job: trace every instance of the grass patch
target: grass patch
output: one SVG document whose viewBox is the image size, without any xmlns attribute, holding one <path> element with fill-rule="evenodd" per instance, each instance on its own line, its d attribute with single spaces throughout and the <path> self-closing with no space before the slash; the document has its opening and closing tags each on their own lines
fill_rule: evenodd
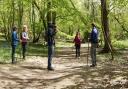
<svg viewBox="0 0 128 89">
<path fill-rule="evenodd" d="M 47 46 L 43 46 L 43 45 L 38 43 L 38 44 L 29 43 L 27 49 L 27 51 L 26 55 L 29 56 L 43 56 L 41 57 L 47 56 Z M 10 63 L 11 61 L 11 54 L 12 48 L 11 50 L 11 45 L 6 42 L 7 41 L 1 40 L 0 41 L 0 63 Z M 18 62 L 19 59 L 20 61 L 22 57 L 22 48 L 20 43 L 19 43 L 16 49 L 16 53 L 15 56 Z"/>
<path fill-rule="evenodd" d="M 113 46 L 117 48 L 122 49 L 128 48 L 128 40 L 124 40 L 120 41 L 117 41 L 113 43 Z"/>
<path fill-rule="evenodd" d="M 128 62 L 128 58 L 127 60 L 128 56 L 127 57 L 128 50 L 126 51 L 127 50 L 117 50 L 119 51 L 115 51 L 114 54 L 114 60 L 111 60 L 112 57 L 110 53 L 98 54 L 97 55 L 97 60 L 104 63 L 110 62 L 118 64 L 127 64 Z M 125 54 L 124 52 L 125 51 Z"/>
<path fill-rule="evenodd" d="M 10 60 L 11 56 L 11 52 L 10 47 L 8 42 L 4 41 L 4 39 L 1 39 L 0 42 L 0 63 L 8 63 Z"/>
<path fill-rule="evenodd" d="M 0 63 L 8 63 L 9 62 L 11 57 L 11 53 L 9 48 L 0 48 L 1 49 L 0 52 Z"/>
<path fill-rule="evenodd" d="M 39 44 L 35 44 L 32 43 L 28 44 L 28 50 L 27 55 L 29 56 L 33 56 L 31 55 L 36 56 L 44 56 L 42 57 L 47 56 L 47 46 L 45 46 L 41 44 L 37 43 Z"/>
<path fill-rule="evenodd" d="M 68 42 L 64 41 L 66 42 L 57 41 L 59 42 L 56 42 L 56 47 L 70 47 L 74 46 L 74 43 Z"/>
<path fill-rule="evenodd" d="M 34 43 L 29 43 L 28 45 L 27 52 L 27 56 L 36 56 L 47 57 L 47 52 L 48 50 L 47 46 L 42 45 L 44 44 L 39 43 L 33 44 Z M 128 50 L 124 50 L 127 48 L 128 48 L 128 40 L 124 40 L 126 41 L 117 41 L 112 45 L 115 47 L 119 49 L 119 50 L 116 50 L 118 51 L 114 53 L 115 60 L 114 61 L 124 62 L 123 58 L 124 54 L 126 54 L 128 51 Z M 11 61 L 11 47 L 6 41 L 2 40 L 0 40 L 0 50 L 1 48 L 0 53 L 0 63 L 6 63 Z M 56 51 L 62 48 L 63 47 L 73 47 L 74 45 L 74 43 L 68 42 L 66 41 L 62 42 L 62 40 L 60 41 L 56 41 L 56 47 L 55 49 Z M 101 61 L 110 61 L 111 57 L 111 54 L 109 53 L 107 54 L 98 54 L 97 57 L 98 57 L 97 59 Z M 20 42 L 16 50 L 16 57 L 19 58 L 22 56 L 22 50 Z M 120 50 L 121 48 L 123 50 Z M 19 60 L 21 59 L 16 59 Z"/>
</svg>

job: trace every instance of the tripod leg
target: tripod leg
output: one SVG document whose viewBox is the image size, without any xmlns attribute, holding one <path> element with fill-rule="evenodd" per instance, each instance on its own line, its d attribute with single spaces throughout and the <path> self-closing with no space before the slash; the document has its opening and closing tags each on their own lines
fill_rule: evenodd
<svg viewBox="0 0 128 89">
<path fill-rule="evenodd" d="M 87 56 L 87 65 L 88 67 L 89 55 L 89 39 L 88 41 L 88 45 Z"/>
</svg>

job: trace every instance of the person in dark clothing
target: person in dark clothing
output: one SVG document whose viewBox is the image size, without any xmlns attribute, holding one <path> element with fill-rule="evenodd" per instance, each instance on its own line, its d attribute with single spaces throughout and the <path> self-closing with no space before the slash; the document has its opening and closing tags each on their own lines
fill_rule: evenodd
<svg viewBox="0 0 128 89">
<path fill-rule="evenodd" d="M 97 65 L 96 62 L 96 51 L 98 40 L 98 31 L 94 23 L 92 23 L 92 29 L 90 38 L 91 46 L 91 53 L 92 65 L 89 67 L 95 67 Z"/>
<path fill-rule="evenodd" d="M 54 70 L 52 66 L 52 60 L 54 53 L 55 39 L 54 41 L 55 32 L 54 28 L 55 29 L 53 24 L 51 23 L 48 24 L 48 30 L 47 35 L 48 39 L 47 37 L 48 50 L 48 64 L 47 69 L 50 70 Z"/>
<path fill-rule="evenodd" d="M 26 25 L 24 25 L 23 28 L 23 30 L 21 34 L 22 47 L 22 51 L 23 59 L 25 59 L 25 57 L 27 46 L 27 42 L 29 38 L 28 35 L 28 30 Z"/>
<path fill-rule="evenodd" d="M 11 45 L 12 47 L 12 64 L 16 63 L 15 56 L 16 47 L 17 47 L 19 39 L 18 40 L 17 29 L 16 27 L 13 27 L 12 31 L 13 29 L 12 33 L 12 37 L 11 35 L 12 39 Z"/>
<path fill-rule="evenodd" d="M 80 58 L 80 53 L 81 41 L 80 34 L 81 33 L 77 32 L 73 42 L 75 43 L 76 54 L 76 58 Z"/>
</svg>

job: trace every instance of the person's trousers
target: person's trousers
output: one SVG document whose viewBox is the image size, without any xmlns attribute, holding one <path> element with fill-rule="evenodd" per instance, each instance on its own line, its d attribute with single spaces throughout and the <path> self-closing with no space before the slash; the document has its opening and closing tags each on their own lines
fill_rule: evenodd
<svg viewBox="0 0 128 89">
<path fill-rule="evenodd" d="M 97 43 L 91 43 L 91 52 L 90 50 L 91 53 L 92 65 L 94 65 L 95 67 L 96 63 L 96 53 Z"/>
<path fill-rule="evenodd" d="M 15 58 L 16 46 L 17 45 L 12 45 L 12 64 L 15 63 L 16 59 L 15 61 Z"/>
<path fill-rule="evenodd" d="M 52 59 L 54 52 L 54 46 L 52 45 L 53 46 L 48 46 L 48 68 L 51 68 L 52 66 Z"/>
<path fill-rule="evenodd" d="M 23 58 L 24 60 L 26 56 L 27 44 L 28 43 L 24 42 L 22 44 L 22 52 Z"/>
<path fill-rule="evenodd" d="M 80 45 L 75 45 L 76 51 L 76 58 L 79 57 L 80 57 Z"/>
</svg>

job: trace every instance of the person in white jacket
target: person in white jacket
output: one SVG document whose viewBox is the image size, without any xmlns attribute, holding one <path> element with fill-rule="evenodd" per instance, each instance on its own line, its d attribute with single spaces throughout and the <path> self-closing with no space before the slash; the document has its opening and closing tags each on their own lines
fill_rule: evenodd
<svg viewBox="0 0 128 89">
<path fill-rule="evenodd" d="M 21 39 L 22 47 L 22 51 L 23 59 L 25 59 L 25 57 L 27 46 L 27 42 L 29 38 L 28 35 L 28 29 L 26 25 L 24 25 L 23 28 L 23 30 L 21 34 Z"/>
</svg>

